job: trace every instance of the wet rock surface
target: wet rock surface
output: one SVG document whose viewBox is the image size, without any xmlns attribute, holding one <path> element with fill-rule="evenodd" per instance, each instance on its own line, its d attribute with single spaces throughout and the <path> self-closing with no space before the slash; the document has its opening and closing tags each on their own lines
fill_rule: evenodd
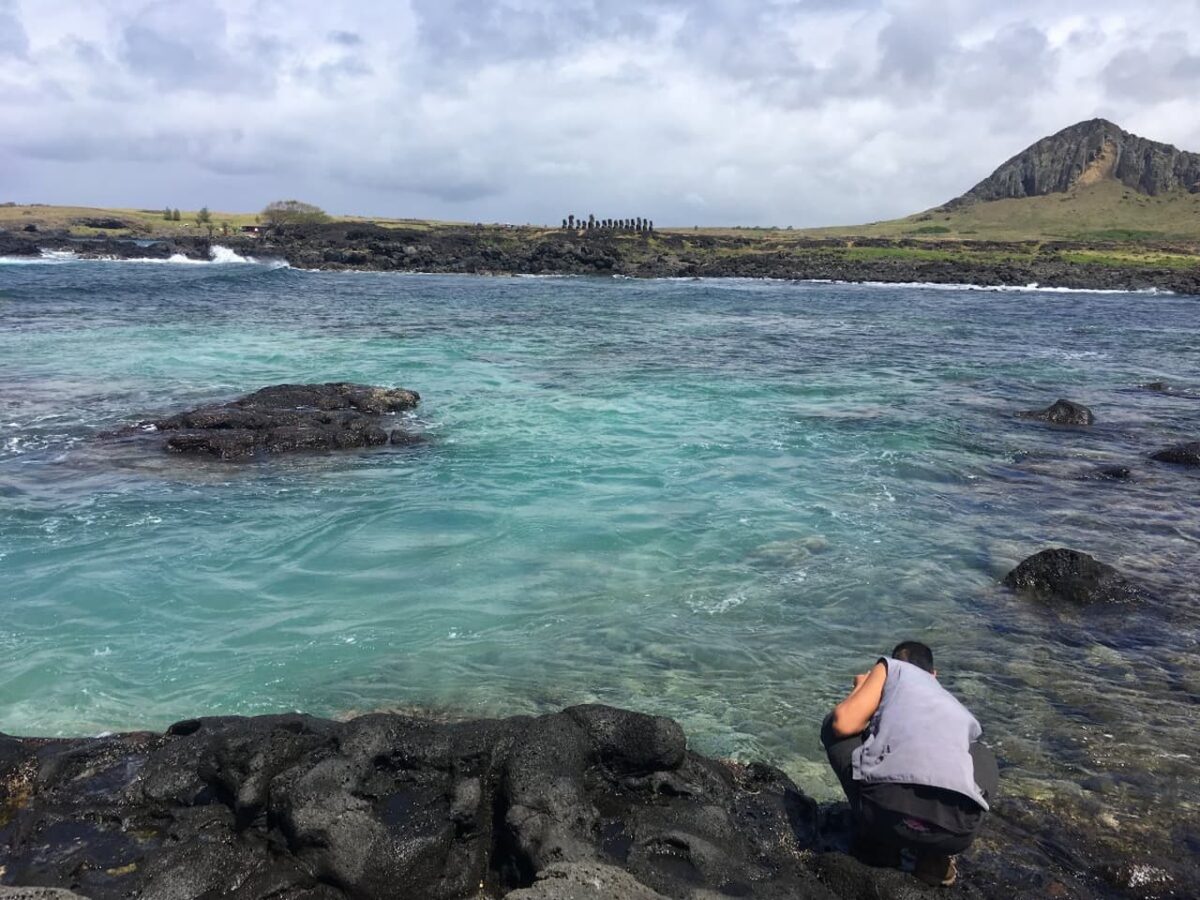
<svg viewBox="0 0 1200 900">
<path fill-rule="evenodd" d="M 421 399 L 416 392 L 398 388 L 387 388 L 348 383 L 288 384 L 271 386 L 225 404 L 203 407 L 143 424 L 140 429 L 166 434 L 165 450 L 187 455 L 207 455 L 229 460 L 250 458 L 259 454 L 274 454 L 310 450 L 337 450 L 406 443 L 417 440 L 411 433 L 395 426 L 394 413 L 415 409 Z"/>
<path fill-rule="evenodd" d="M 1004 584 L 1016 592 L 1050 602 L 1061 602 L 1079 606 L 1088 606 L 1094 604 L 1126 604 L 1141 603 L 1151 599 L 1147 591 L 1128 579 L 1117 570 L 1085 553 L 1067 548 L 1052 548 L 1040 552 L 1024 560 L 1004 577 Z"/>
<path fill-rule="evenodd" d="M 1133 479 L 1133 472 L 1131 468 L 1127 466 L 1116 464 L 1098 466 L 1091 471 L 1084 477 L 1090 480 L 1115 481 L 1129 481 Z"/>
<path fill-rule="evenodd" d="M 187 720 L 161 734 L 137 733 L 78 740 L 0 738 L 0 884 L 69 889 L 92 898 L 144 897 L 339 898 L 344 897 L 499 898 L 526 900 L 589 898 L 874 898 L 1055 896 L 1066 897 L 1128 896 L 1111 874 L 1090 864 L 1086 844 L 1073 845 L 1056 818 L 1038 816 L 1027 804 L 999 802 L 976 846 L 960 859 L 960 884 L 950 891 L 927 888 L 903 870 L 867 867 L 846 853 L 850 839 L 845 805 L 819 805 L 776 768 L 718 761 L 687 750 L 683 731 L 670 720 L 592 704 L 536 718 L 442 722 L 393 714 L 372 714 L 342 723 L 299 715 Z M 1104 855 L 1121 872 L 1147 872 L 1145 859 Z M 1166 869 L 1155 868 L 1157 884 L 1178 885 Z"/>
<path fill-rule="evenodd" d="M 1058 425 L 1088 426 L 1094 424 L 1095 418 L 1091 410 L 1081 404 L 1065 399 L 1060 399 L 1044 409 L 1023 411 L 1016 414 L 1020 418 L 1036 420 Z"/>
<path fill-rule="evenodd" d="M 1151 458 L 1157 461 L 1180 465 L 1195 467 L 1200 466 L 1200 441 L 1194 441 L 1169 447 L 1151 454 Z"/>
</svg>

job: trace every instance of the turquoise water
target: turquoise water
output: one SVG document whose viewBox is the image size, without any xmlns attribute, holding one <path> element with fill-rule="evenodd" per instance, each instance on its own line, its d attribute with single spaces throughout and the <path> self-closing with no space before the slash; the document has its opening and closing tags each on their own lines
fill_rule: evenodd
<svg viewBox="0 0 1200 900">
<path fill-rule="evenodd" d="M 1151 464 L 1145 453 L 1199 432 L 1200 400 L 1137 389 L 1152 378 L 1197 385 L 1197 299 L 1158 295 L 1015 292 L 759 282 L 484 278 L 310 273 L 245 264 L 169 265 L 69 261 L 0 266 L 0 731 L 50 735 L 161 727 L 186 715 L 301 710 L 330 715 L 413 705 L 476 714 L 535 712 L 583 701 L 609 702 L 677 717 L 700 751 L 776 762 L 820 795 L 833 795 L 816 740 L 818 720 L 873 658 L 903 637 L 932 644 L 945 680 L 978 714 L 1004 758 L 1010 783 L 1030 792 L 1096 790 L 1131 813 L 1157 801 L 1192 810 L 1197 799 L 1194 719 L 1200 694 L 1196 474 Z M 238 464 L 185 461 L 99 436 L 108 429 L 281 381 L 351 380 L 417 389 L 425 400 L 408 425 L 427 439 L 419 446 Z M 1163 599 L 1139 614 L 1059 614 L 1006 595 L 996 583 L 1024 555 L 1057 543 L 1085 549 L 1146 581 Z M 1092 405 L 1100 422 L 1088 431 L 1046 428 L 1009 415 L 1061 396 Z M 1133 466 L 1129 484 L 1079 479 L 1103 461 Z"/>
</svg>

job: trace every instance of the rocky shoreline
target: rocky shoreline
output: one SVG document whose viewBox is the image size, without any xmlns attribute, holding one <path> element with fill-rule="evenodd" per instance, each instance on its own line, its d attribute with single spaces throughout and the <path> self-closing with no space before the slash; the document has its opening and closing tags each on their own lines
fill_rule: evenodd
<svg viewBox="0 0 1200 900">
<path fill-rule="evenodd" d="M 743 277 L 857 282 L 970 284 L 984 286 L 1038 286 L 1101 290 L 1160 290 L 1200 295 L 1200 265 L 1185 267 L 1143 262 L 1120 263 L 1120 246 L 1067 243 L 941 242 L 915 239 L 765 238 L 665 232 L 638 234 L 585 233 L 490 226 L 441 227 L 426 230 L 341 223 L 278 229 L 259 237 L 149 237 L 136 243 L 124 238 L 79 239 L 63 233 L 0 233 L 0 256 L 36 256 L 43 252 L 71 252 L 85 258 L 166 259 L 177 254 L 193 259 L 208 259 L 215 244 L 245 256 L 283 260 L 295 268 L 336 271 L 386 271 L 431 273 L 623 276 L 634 278 Z M 1083 252 L 1113 252 L 1106 262 L 1081 262 L 1071 256 Z M 1192 248 L 1170 248 L 1162 249 L 1192 253 Z"/>
<path fill-rule="evenodd" d="M 1122 846 L 1101 835 L 1102 826 L 1022 798 L 1001 797 L 976 844 L 962 859 L 960 883 L 950 890 L 927 888 L 906 872 L 866 866 L 850 855 L 846 805 L 817 803 L 776 767 L 711 759 L 688 750 L 683 730 L 673 720 L 592 704 L 537 717 L 449 721 L 380 712 L 342 722 L 298 715 L 186 719 L 160 734 L 144 732 L 68 740 L 0 737 L 0 885 L 68 889 L 92 898 L 156 897 L 333 898 L 349 897 L 498 898 L 513 900 L 716 898 L 729 897 L 901 900 L 926 896 L 1091 898 L 1178 896 L 1179 882 L 1130 838 Z"/>
</svg>

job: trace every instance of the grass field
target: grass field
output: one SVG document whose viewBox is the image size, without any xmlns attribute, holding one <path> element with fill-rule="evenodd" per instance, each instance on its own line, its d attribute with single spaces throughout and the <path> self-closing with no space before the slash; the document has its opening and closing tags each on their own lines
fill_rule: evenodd
<svg viewBox="0 0 1200 900">
<path fill-rule="evenodd" d="M 0 205 L 0 229 L 19 230 L 29 224 L 36 224 L 41 230 L 66 229 L 76 236 L 104 236 L 123 237 L 145 235 L 171 236 L 176 235 L 207 235 L 208 227 L 197 222 L 198 210 L 180 210 L 180 221 L 166 220 L 161 210 L 56 206 L 35 204 L 31 205 Z M 226 224 L 231 232 L 237 232 L 244 226 L 258 224 L 258 213 L 232 212 L 210 210 L 210 222 L 216 235 L 221 235 Z M 335 221 L 369 221 L 383 226 L 425 229 L 448 223 L 435 223 L 428 220 L 346 216 L 330 218 Z M 123 228 L 97 228 L 83 223 L 90 219 L 115 219 L 125 224 Z"/>
<path fill-rule="evenodd" d="M 915 237 L 934 240 L 1063 241 L 1175 241 L 1200 244 L 1200 194 L 1180 192 L 1152 197 L 1138 193 L 1116 181 L 1104 181 L 1060 194 L 978 203 L 951 210 L 934 209 L 907 218 L 851 227 L 807 229 L 800 233 L 813 236 Z"/>
</svg>

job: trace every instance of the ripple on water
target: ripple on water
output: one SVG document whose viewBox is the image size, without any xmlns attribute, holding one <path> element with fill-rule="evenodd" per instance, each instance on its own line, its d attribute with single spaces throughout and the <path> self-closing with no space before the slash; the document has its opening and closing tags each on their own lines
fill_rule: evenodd
<svg viewBox="0 0 1200 900">
<path fill-rule="evenodd" d="M 817 723 L 857 670 L 903 635 L 933 643 L 948 681 L 981 716 L 1020 792 L 1095 793 L 1119 813 L 1177 818 L 1197 804 L 1192 720 L 1199 693 L 1195 473 L 1150 463 L 1147 451 L 1196 433 L 1195 399 L 1135 389 L 1160 378 L 1186 386 L 1195 369 L 1193 298 L 773 283 L 507 279 L 299 273 L 235 267 L 62 264 L 2 269 L 5 327 L 0 329 L 0 562 L 6 617 L 0 636 L 0 720 L 7 732 L 74 733 L 162 725 L 195 713 L 256 713 L 298 708 L 325 713 L 413 704 L 476 714 L 534 712 L 572 702 L 612 702 L 679 717 L 699 749 L 743 759 L 767 757 L 828 796 L 836 790 L 816 741 Z M 236 467 L 149 454 L 143 442 L 96 443 L 95 434 L 154 414 L 228 397 L 273 382 L 338 379 L 413 386 L 426 400 L 408 423 L 430 439 L 420 448 L 275 460 Z M 1163 599 L 1154 609 L 1116 618 L 1032 607 L 994 587 L 1009 566 L 1048 543 L 1084 548 L 1148 583 Z M 1056 430 L 1011 417 L 1061 395 L 1092 406 L 1100 420 L 1091 430 Z M 1129 465 L 1129 482 L 1081 480 L 1081 470 L 1099 464 Z"/>
</svg>

